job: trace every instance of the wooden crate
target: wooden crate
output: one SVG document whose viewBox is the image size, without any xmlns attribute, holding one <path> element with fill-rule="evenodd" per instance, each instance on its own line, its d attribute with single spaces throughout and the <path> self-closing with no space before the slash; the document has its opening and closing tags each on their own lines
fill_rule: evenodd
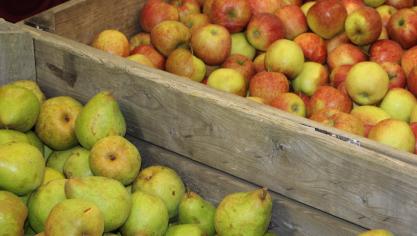
<svg viewBox="0 0 417 236">
<path fill-rule="evenodd" d="M 20 23 L 37 27 L 50 33 L 22 26 L 34 39 L 37 78 L 42 87 L 47 90 L 49 95 L 68 94 L 84 101 L 100 89 L 111 89 L 118 98 L 129 122 L 129 134 L 134 137 L 257 185 L 264 186 L 284 196 L 366 228 L 387 228 L 401 235 L 413 235 L 417 230 L 414 220 L 417 216 L 417 160 L 415 155 L 398 151 L 370 140 L 340 131 L 236 96 L 213 90 L 201 84 L 161 71 L 145 67 L 87 46 L 98 32 L 107 28 L 117 28 L 129 36 L 139 32 L 138 15 L 144 1 L 138 0 L 113 1 L 109 0 L 73 0 Z"/>
</svg>

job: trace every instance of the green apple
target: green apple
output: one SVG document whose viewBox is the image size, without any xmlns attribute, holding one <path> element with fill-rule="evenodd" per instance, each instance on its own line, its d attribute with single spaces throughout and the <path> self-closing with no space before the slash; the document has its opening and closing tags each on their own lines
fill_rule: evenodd
<svg viewBox="0 0 417 236">
<path fill-rule="evenodd" d="M 248 41 L 244 33 L 235 33 L 231 35 L 232 44 L 231 45 L 231 51 L 230 55 L 236 54 L 240 54 L 245 56 L 249 58 L 251 61 L 255 57 L 256 51 L 256 50 Z"/>
<path fill-rule="evenodd" d="M 223 91 L 241 96 L 245 96 L 246 94 L 246 82 L 242 74 L 241 74 L 237 71 L 233 69 L 227 68 L 220 68 L 212 72 L 208 78 L 207 85 L 210 87 Z"/>
<path fill-rule="evenodd" d="M 417 101 L 413 94 L 407 90 L 402 88 L 394 88 L 390 89 L 382 101 L 380 107 L 389 114 L 392 118 L 402 120 L 406 122 L 410 122 L 410 117 L 413 109 L 417 103 Z"/>
<path fill-rule="evenodd" d="M 409 124 L 403 121 L 394 119 L 386 119 L 381 121 L 374 126 L 370 131 L 368 137 L 369 138 L 378 142 L 384 144 L 388 145 L 396 149 L 409 152 L 414 154 L 415 148 L 416 140 L 411 128 Z"/>
<path fill-rule="evenodd" d="M 265 59 L 265 66 L 267 71 L 280 72 L 286 75 L 289 79 L 293 79 L 302 71 L 304 63 L 304 55 L 302 49 L 296 42 L 285 39 L 280 39 L 271 44 L 268 48 L 266 52 Z"/>
<path fill-rule="evenodd" d="M 295 92 L 301 92 L 309 96 L 312 96 L 319 86 L 324 85 L 328 80 L 328 72 L 326 68 L 322 64 L 315 62 L 305 62 L 300 73 L 298 75 L 292 82 L 292 85 Z"/>
</svg>

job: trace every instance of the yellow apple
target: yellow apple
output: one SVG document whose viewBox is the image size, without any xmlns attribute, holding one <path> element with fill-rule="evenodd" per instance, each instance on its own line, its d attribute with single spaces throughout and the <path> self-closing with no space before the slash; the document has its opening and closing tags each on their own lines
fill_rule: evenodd
<svg viewBox="0 0 417 236">
<path fill-rule="evenodd" d="M 207 83 L 208 86 L 216 89 L 235 94 L 241 96 L 245 96 L 246 94 L 246 83 L 244 77 L 237 71 L 233 69 L 227 68 L 221 68 L 212 72 L 208 78 Z"/>
<path fill-rule="evenodd" d="M 394 88 L 389 91 L 381 102 L 380 107 L 388 113 L 392 118 L 402 120 L 406 122 L 410 122 L 410 117 L 413 109 L 417 103 L 417 101 L 413 94 L 407 90 L 402 88 Z"/>
<path fill-rule="evenodd" d="M 392 147 L 396 149 L 409 152 L 414 153 L 415 149 L 416 140 L 411 128 L 409 124 L 403 121 L 394 119 L 386 119 L 379 122 L 370 130 L 368 137 L 369 138 L 378 142 Z"/>
</svg>

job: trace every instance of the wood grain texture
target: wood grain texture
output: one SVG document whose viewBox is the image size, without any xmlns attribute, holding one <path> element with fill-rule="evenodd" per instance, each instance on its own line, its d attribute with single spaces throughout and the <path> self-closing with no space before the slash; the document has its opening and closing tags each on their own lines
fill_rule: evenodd
<svg viewBox="0 0 417 236">
<path fill-rule="evenodd" d="M 33 42 L 31 37 L 28 33 L 21 30 L 16 26 L 1 19 L 0 20 L 0 85 L 4 84 L 11 81 L 22 79 L 27 79 L 34 80 L 36 77 Z"/>
<path fill-rule="evenodd" d="M 216 205 L 228 194 L 236 192 L 251 191 L 260 187 L 242 180 L 199 163 L 149 143 L 141 141 L 129 136 L 129 140 L 133 142 L 139 149 L 142 157 L 143 168 L 153 165 L 162 165 L 167 166 L 175 170 L 181 177 L 189 190 L 196 192 Z M 271 231 L 278 233 L 279 235 L 296 236 L 313 236 L 334 235 L 343 236 L 356 235 L 364 229 L 315 209 L 294 201 L 283 196 L 270 191 L 273 201 L 273 214 L 270 226 Z"/>
<path fill-rule="evenodd" d="M 417 230 L 414 220 L 417 216 L 417 170 L 416 166 L 376 152 L 362 148 L 315 131 L 316 128 L 358 140 L 362 143 L 371 141 L 336 130 L 305 119 L 295 117 L 275 109 L 236 96 L 213 90 L 201 84 L 163 72 L 141 66 L 121 58 L 115 57 L 90 47 L 43 32 L 27 29 L 35 37 L 35 52 L 39 82 L 48 95 L 71 95 L 84 102 L 101 90 L 111 90 L 119 101 L 129 124 L 129 134 L 170 150 L 194 160 L 270 189 L 283 195 L 367 228 L 387 228 L 400 235 L 413 235 Z"/>
</svg>

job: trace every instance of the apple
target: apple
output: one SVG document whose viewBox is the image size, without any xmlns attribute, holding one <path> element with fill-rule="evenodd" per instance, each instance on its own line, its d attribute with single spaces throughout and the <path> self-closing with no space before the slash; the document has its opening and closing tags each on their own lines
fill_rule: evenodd
<svg viewBox="0 0 417 236">
<path fill-rule="evenodd" d="M 285 34 L 285 27 L 279 18 L 272 14 L 268 13 L 261 13 L 253 16 L 248 24 L 246 31 L 246 36 L 248 40 L 252 46 L 259 50 L 264 51 L 274 42 L 279 39 L 284 38 Z"/>
<path fill-rule="evenodd" d="M 208 16 L 209 16 L 211 11 L 212 5 L 214 1 L 215 0 L 205 0 L 203 6 L 203 13 L 207 15 Z"/>
<path fill-rule="evenodd" d="M 417 66 L 415 66 L 411 71 L 408 76 L 407 79 L 407 86 L 408 90 L 416 96 L 417 96 Z"/>
<path fill-rule="evenodd" d="M 365 137 L 367 137 L 371 128 L 377 124 L 379 122 L 383 120 L 391 118 L 391 116 L 386 112 L 382 109 L 376 106 L 366 105 L 364 106 L 358 106 L 352 109 L 353 110 L 349 113 L 361 120 L 364 125 L 365 129 Z"/>
<path fill-rule="evenodd" d="M 300 7 L 296 5 L 288 5 L 278 9 L 275 13 L 275 14 L 280 20 L 283 23 L 285 35 L 285 38 L 293 40 L 294 38 L 302 33 L 307 32 L 308 28 L 306 20 L 306 16 L 303 13 Z"/>
<path fill-rule="evenodd" d="M 300 7 L 305 16 L 307 16 L 307 14 L 310 9 L 316 2 L 314 1 L 306 1 L 308 2 L 304 2 L 304 5 L 303 3 L 301 7 Z"/>
<path fill-rule="evenodd" d="M 384 4 L 386 0 L 364 0 L 364 3 L 368 6 L 374 8 L 378 7 Z"/>
<path fill-rule="evenodd" d="M 191 33 L 189 29 L 182 23 L 178 21 L 163 21 L 157 25 L 152 28 L 151 35 L 151 42 L 159 52 L 165 56 L 167 56 L 178 47 L 186 47 L 190 41 Z"/>
<path fill-rule="evenodd" d="M 383 229 L 372 229 L 374 230 L 369 230 L 361 233 L 356 236 L 394 236 L 391 232 Z"/>
<path fill-rule="evenodd" d="M 349 15 L 353 12 L 360 8 L 365 6 L 365 4 L 363 0 L 341 0 L 343 4 L 346 9 L 348 15 Z M 376 0 L 379 1 L 381 0 Z"/>
<path fill-rule="evenodd" d="M 401 65 L 403 69 L 406 76 L 408 76 L 412 69 L 417 66 L 417 46 L 414 46 L 403 53 L 403 55 L 401 59 Z"/>
<path fill-rule="evenodd" d="M 208 78 L 207 83 L 208 86 L 216 89 L 241 96 L 245 96 L 246 94 L 246 83 L 244 78 L 240 73 L 233 69 L 227 68 L 221 68 L 212 72 Z"/>
<path fill-rule="evenodd" d="M 397 10 L 395 7 L 388 5 L 383 5 L 376 8 L 376 9 L 379 14 L 380 15 L 383 27 L 386 27 L 388 23 L 389 20 L 394 13 L 398 11 Z"/>
<path fill-rule="evenodd" d="M 182 19 L 181 17 L 181 22 L 189 28 L 190 28 L 191 32 L 195 31 L 197 29 L 210 23 L 209 20 L 208 16 L 206 14 L 198 13 L 194 13 L 183 17 Z"/>
<path fill-rule="evenodd" d="M 166 64 L 166 71 L 170 72 L 177 75 L 183 76 L 195 81 L 200 82 L 204 79 L 206 72 L 206 68 L 204 62 L 200 59 L 194 56 L 189 50 L 182 48 L 178 48 L 171 53 L 167 59 Z"/>
<path fill-rule="evenodd" d="M 387 72 L 389 79 L 389 89 L 396 88 L 404 88 L 406 84 L 406 77 L 404 72 L 400 65 L 395 63 L 389 62 L 385 62 L 380 64 L 385 71 Z"/>
<path fill-rule="evenodd" d="M 152 62 L 148 57 L 142 54 L 134 54 L 125 58 L 140 64 L 146 66 L 153 68 L 156 68 L 154 64 Z"/>
<path fill-rule="evenodd" d="M 347 12 L 343 4 L 338 0 L 317 0 L 315 4 L 311 7 L 307 14 L 307 21 L 308 25 L 313 32 L 326 39 L 330 39 L 344 30 L 344 26 L 345 20 L 347 16 Z"/>
<path fill-rule="evenodd" d="M 142 31 L 151 32 L 152 28 L 163 21 L 170 20 L 175 21 L 179 20 L 179 15 L 178 11 L 176 7 L 167 3 L 163 1 L 147 1 L 142 8 L 139 17 L 139 23 L 141 27 Z"/>
<path fill-rule="evenodd" d="M 417 122 L 417 105 L 415 106 L 414 106 L 410 116 L 410 123 L 414 123 Z"/>
<path fill-rule="evenodd" d="M 306 32 L 308 33 L 303 33 L 297 36 L 294 40 L 301 48 L 303 52 L 304 56 L 307 61 L 311 61 L 323 64 L 326 62 L 327 54 L 326 44 L 325 42 L 321 37 L 314 33 Z"/>
<path fill-rule="evenodd" d="M 310 118 L 311 120 L 319 122 L 325 125 L 337 128 L 347 132 L 361 136 L 364 136 L 364 127 L 363 123 L 359 119 L 352 115 L 335 109 L 329 109 L 325 108 L 313 114 Z"/>
<path fill-rule="evenodd" d="M 414 107 L 417 103 L 417 101 L 413 94 L 407 90 L 403 88 L 395 88 L 388 91 L 381 103 L 380 107 L 389 114 L 392 118 L 404 121 L 408 123 L 410 119 L 411 113 Z"/>
<path fill-rule="evenodd" d="M 367 57 L 365 53 L 363 53 L 361 49 L 354 45 L 350 44 L 342 44 L 336 48 L 328 54 L 327 63 L 331 70 L 332 69 L 342 65 L 353 65 L 367 60 Z"/>
<path fill-rule="evenodd" d="M 280 7 L 279 0 L 248 0 L 252 14 L 255 15 L 261 13 L 273 13 Z"/>
<path fill-rule="evenodd" d="M 287 92 L 288 93 L 282 93 L 278 94 L 276 98 L 272 100 L 270 104 L 271 106 L 279 109 L 299 116 L 304 117 L 306 116 L 306 109 L 304 101 L 296 94 Z"/>
<path fill-rule="evenodd" d="M 222 65 L 223 68 L 229 68 L 237 70 L 238 72 L 242 74 L 245 79 L 247 86 L 249 85 L 249 82 L 252 77 L 256 72 L 254 64 L 250 59 L 245 56 L 238 54 L 233 54 L 226 59 Z"/>
<path fill-rule="evenodd" d="M 381 33 L 382 29 L 382 23 L 381 18 L 377 11 L 373 8 L 369 7 L 363 7 L 353 12 L 347 16 L 345 23 L 345 31 L 347 36 L 350 40 L 353 43 L 360 46 L 365 45 L 372 43 L 378 39 Z"/>
<path fill-rule="evenodd" d="M 381 100 L 385 95 L 388 90 L 389 82 L 389 78 L 387 74 L 383 68 L 379 64 L 372 62 L 366 61 L 368 62 L 360 62 L 354 65 L 353 66 L 348 73 L 346 81 L 346 88 L 351 98 L 357 103 L 361 105 L 370 105 L 375 104 Z"/>
<path fill-rule="evenodd" d="M 326 68 L 321 64 L 314 62 L 305 62 L 302 68 L 302 71 L 298 75 L 292 82 L 292 86 L 295 92 L 301 92 L 309 96 L 311 96 L 314 94 L 318 87 L 327 83 L 328 79 L 328 72 Z"/>
<path fill-rule="evenodd" d="M 224 62 L 225 59 L 229 56 L 231 49 L 231 37 L 228 31 L 225 27 L 218 25 L 213 24 L 209 24 L 198 29 L 192 33 L 191 42 L 191 46 L 194 54 L 201 59 L 208 65 L 218 65 Z"/>
<path fill-rule="evenodd" d="M 152 45 L 142 45 L 137 47 L 131 51 L 131 55 L 136 54 L 142 54 L 146 56 L 153 63 L 156 68 L 163 70 L 165 66 L 165 57 L 158 52 Z"/>
<path fill-rule="evenodd" d="M 258 55 L 254 60 L 254 64 L 256 72 L 261 72 L 266 70 L 265 65 L 265 57 L 266 53 L 262 53 Z"/>
<path fill-rule="evenodd" d="M 347 44 L 351 42 L 350 41 L 345 32 L 342 33 L 328 40 L 326 40 L 327 53 L 329 54 L 332 51 L 339 46 L 343 44 Z"/>
<path fill-rule="evenodd" d="M 139 32 L 141 33 L 136 34 L 130 38 L 129 43 L 130 47 L 130 51 L 139 46 L 144 45 L 149 45 L 151 44 L 150 33 L 143 32 Z"/>
<path fill-rule="evenodd" d="M 279 8 L 281 8 L 288 5 L 294 5 L 301 6 L 304 1 L 305 0 L 278 0 L 279 4 Z"/>
<path fill-rule="evenodd" d="M 417 139 L 417 122 L 412 122 L 414 123 L 410 123 L 410 127 L 413 133 L 415 138 Z M 417 154 L 417 141 L 416 144 L 414 154 Z"/>
<path fill-rule="evenodd" d="M 213 24 L 217 24 L 223 26 L 228 29 L 230 33 L 234 33 L 242 31 L 249 21 L 251 17 L 251 9 L 248 0 L 214 0 L 211 6 L 211 9 L 209 15 L 210 20 Z"/>
<path fill-rule="evenodd" d="M 117 30 L 112 29 L 108 29 L 103 31 L 99 33 L 93 41 L 92 46 L 98 49 L 111 53 L 111 54 L 120 56 L 125 57 L 129 55 L 129 42 L 126 36 L 121 32 Z"/>
<path fill-rule="evenodd" d="M 396 9 L 409 8 L 413 7 L 414 1 L 415 0 L 386 0 L 386 4 L 392 6 L 396 8 Z"/>
<path fill-rule="evenodd" d="M 267 71 L 280 72 L 286 75 L 290 79 L 294 78 L 302 71 L 304 63 L 304 57 L 303 52 L 300 46 L 296 43 L 292 41 L 285 39 L 280 39 L 271 44 L 266 52 L 265 59 L 265 66 Z"/>
<path fill-rule="evenodd" d="M 179 16 L 179 19 L 182 21 L 183 18 L 191 14 L 201 13 L 200 12 L 200 3 L 196 0 L 169 0 L 169 3 L 177 8 Z"/>
<path fill-rule="evenodd" d="M 391 39 L 397 42 L 405 49 L 410 48 L 417 44 L 417 12 L 410 9 L 401 9 L 392 15 L 387 25 L 388 34 Z"/>
<path fill-rule="evenodd" d="M 336 88 L 342 83 L 346 80 L 348 72 L 349 72 L 352 67 L 352 65 L 342 65 L 333 69 L 330 74 L 330 85 Z"/>
<path fill-rule="evenodd" d="M 235 33 L 231 35 L 231 55 L 238 54 L 244 55 L 245 56 L 251 60 L 255 57 L 256 51 L 256 50 L 248 41 L 244 33 L 240 32 L 241 33 Z"/>
<path fill-rule="evenodd" d="M 348 94 L 346 87 L 346 82 L 344 81 L 340 83 L 337 87 L 338 90 L 345 94 L 349 96 L 349 92 Z M 358 105 L 354 103 L 353 102 L 353 107 L 355 107 L 355 105 Z"/>
<path fill-rule="evenodd" d="M 383 39 L 385 40 L 379 40 L 372 44 L 369 51 L 370 55 L 370 60 L 378 63 L 389 62 L 396 63 L 400 63 L 403 52 L 402 46 L 397 43 L 397 42 L 387 39 Z"/>
<path fill-rule="evenodd" d="M 352 108 L 352 101 L 348 96 L 337 89 L 333 87 L 329 86 L 320 86 L 314 93 L 311 97 L 308 104 L 307 109 L 309 117 L 310 116 L 315 113 L 322 109 L 326 108 L 331 109 L 336 109 L 343 112 L 349 113 Z"/>
<path fill-rule="evenodd" d="M 378 40 L 389 39 L 388 31 L 387 31 L 386 27 L 382 27 L 382 29 L 381 33 L 378 38 Z M 367 46 L 369 46 L 368 44 Z"/>
<path fill-rule="evenodd" d="M 369 133 L 368 138 L 376 141 L 383 144 L 388 145 L 396 149 L 409 152 L 414 153 L 415 149 L 416 141 L 413 133 L 408 123 L 400 120 L 392 119 L 386 119 L 379 122 L 371 129 Z"/>
<path fill-rule="evenodd" d="M 265 103 L 269 104 L 278 94 L 288 92 L 289 90 L 289 83 L 285 75 L 281 73 L 275 72 L 268 72 L 264 71 L 256 74 L 251 78 L 249 86 L 250 96 L 260 97 L 260 98 L 264 99 Z"/>
</svg>

